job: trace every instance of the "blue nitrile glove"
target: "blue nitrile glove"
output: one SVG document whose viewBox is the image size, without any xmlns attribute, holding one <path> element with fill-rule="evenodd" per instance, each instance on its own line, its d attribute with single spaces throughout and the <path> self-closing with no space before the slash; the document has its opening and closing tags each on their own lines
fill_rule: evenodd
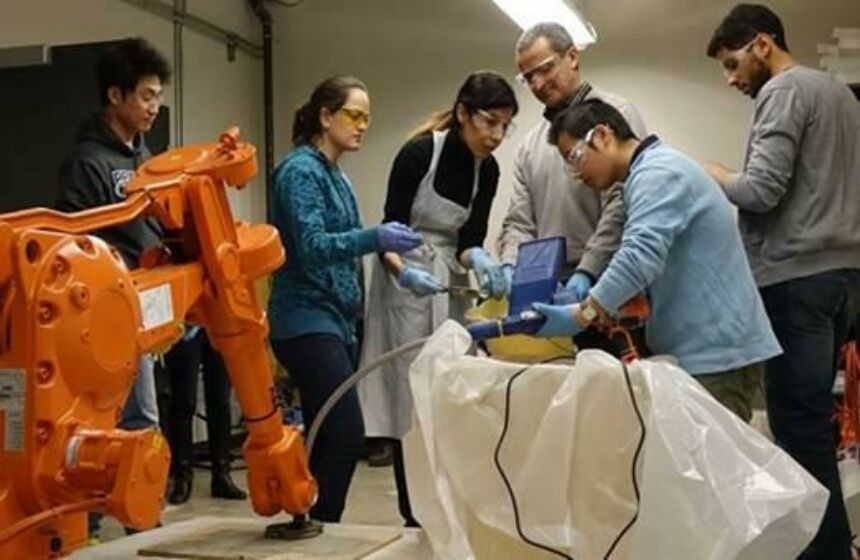
<svg viewBox="0 0 860 560">
<path fill-rule="evenodd" d="M 574 290 L 562 286 L 553 294 L 552 305 L 571 305 L 579 302 L 578 297 Z"/>
<path fill-rule="evenodd" d="M 408 289 L 418 296 L 422 297 L 443 291 L 445 288 L 430 272 L 411 266 L 406 266 L 401 271 L 398 277 L 398 281 L 401 286 Z"/>
<path fill-rule="evenodd" d="M 512 287 L 514 272 L 514 268 L 512 264 L 507 263 L 502 265 L 502 271 L 504 275 L 505 281 L 506 296 L 510 296 L 510 294 Z"/>
<path fill-rule="evenodd" d="M 575 302 L 581 302 L 585 300 L 589 293 L 592 286 L 592 281 L 588 274 L 581 272 L 575 272 L 568 281 L 564 289 L 571 291 L 576 298 Z"/>
<path fill-rule="evenodd" d="M 572 305 L 552 305 L 540 303 L 533 303 L 532 308 L 547 319 L 543 326 L 537 331 L 536 336 L 541 337 L 553 337 L 560 336 L 571 337 L 577 335 L 583 330 L 574 317 Z"/>
<path fill-rule="evenodd" d="M 388 252 L 403 253 L 413 249 L 421 245 L 424 242 L 420 235 L 411 228 L 398 222 L 387 222 L 377 227 L 377 236 L 379 247 L 381 252 Z"/>
<path fill-rule="evenodd" d="M 492 297 L 497 299 L 505 296 L 508 290 L 505 274 L 503 270 L 503 266 L 490 256 L 488 252 L 481 248 L 476 247 L 469 250 L 469 259 L 472 267 L 478 279 L 481 290 L 489 293 Z"/>
</svg>

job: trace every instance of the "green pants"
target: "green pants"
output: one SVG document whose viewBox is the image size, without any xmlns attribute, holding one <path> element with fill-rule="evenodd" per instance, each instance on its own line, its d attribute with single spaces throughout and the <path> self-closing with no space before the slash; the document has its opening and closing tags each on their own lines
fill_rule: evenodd
<svg viewBox="0 0 860 560">
<path fill-rule="evenodd" d="M 727 371 L 696 375 L 695 379 L 720 403 L 748 423 L 752 417 L 753 402 L 760 393 L 761 389 L 761 381 L 764 370 L 764 361 L 748 365 Z"/>
</svg>

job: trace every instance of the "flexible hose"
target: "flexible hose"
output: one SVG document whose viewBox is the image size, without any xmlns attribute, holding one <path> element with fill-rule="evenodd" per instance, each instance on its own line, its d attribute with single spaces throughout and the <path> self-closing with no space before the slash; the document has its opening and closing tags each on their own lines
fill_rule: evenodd
<svg viewBox="0 0 860 560">
<path fill-rule="evenodd" d="M 25 531 L 32 528 L 40 525 L 54 518 L 62 515 L 95 509 L 104 506 L 107 501 L 103 498 L 97 498 L 63 505 L 49 509 L 33 516 L 27 517 L 8 527 L 0 531 L 0 546 Z"/>
<path fill-rule="evenodd" d="M 308 459 L 310 457 L 321 426 L 331 410 L 346 393 L 363 378 L 371 372 L 387 362 L 424 344 L 431 337 L 427 336 L 400 346 L 386 353 L 358 370 L 340 384 L 324 403 L 317 414 L 309 430 L 306 445 Z"/>
</svg>

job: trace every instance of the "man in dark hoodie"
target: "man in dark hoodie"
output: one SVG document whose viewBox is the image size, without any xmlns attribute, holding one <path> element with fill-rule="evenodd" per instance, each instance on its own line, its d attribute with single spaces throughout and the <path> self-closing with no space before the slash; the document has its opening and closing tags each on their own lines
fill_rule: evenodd
<svg viewBox="0 0 860 560">
<path fill-rule="evenodd" d="M 79 131 L 75 146 L 63 162 L 59 176 L 60 193 L 55 208 L 65 212 L 75 212 L 124 201 L 126 197 L 125 189 L 140 164 L 151 156 L 142 135 L 150 130 L 159 111 L 163 87 L 170 77 L 170 68 L 166 59 L 148 42 L 140 38 L 129 38 L 108 49 L 100 56 L 95 68 L 102 109 L 84 122 Z M 154 364 L 151 356 L 143 356 L 140 362 L 138 374 L 123 411 L 120 428 L 133 430 L 158 427 L 158 414 L 154 377 Z M 137 268 L 142 251 L 160 243 L 162 231 L 155 219 L 139 219 L 127 224 L 102 230 L 96 234 L 117 249 L 130 269 Z M 90 537 L 97 539 L 100 516 L 90 516 Z"/>
<path fill-rule="evenodd" d="M 102 109 L 85 121 L 79 130 L 75 146 L 63 163 L 59 176 L 60 192 L 56 206 L 60 211 L 73 212 L 125 201 L 125 189 L 140 164 L 151 156 L 144 142 L 143 133 L 148 132 L 158 114 L 163 88 L 170 75 L 169 65 L 165 58 L 142 38 L 134 38 L 125 40 L 105 51 L 97 61 L 96 72 Z M 99 231 L 98 235 L 119 250 L 129 268 L 137 268 L 140 254 L 146 249 L 160 242 L 161 228 L 151 219 L 134 221 L 128 224 Z"/>
</svg>

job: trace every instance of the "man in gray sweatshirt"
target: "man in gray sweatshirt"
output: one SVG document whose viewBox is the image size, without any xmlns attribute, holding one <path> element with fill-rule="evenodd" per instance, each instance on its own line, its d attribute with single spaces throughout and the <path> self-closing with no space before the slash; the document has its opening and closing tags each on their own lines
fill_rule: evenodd
<svg viewBox="0 0 860 560">
<path fill-rule="evenodd" d="M 531 129 L 518 148 L 515 160 L 513 192 L 499 241 L 499 250 L 502 261 L 511 264 L 515 261 L 519 245 L 525 241 L 561 235 L 566 238 L 568 264 L 567 275 L 571 275 L 567 287 L 582 301 L 619 246 L 624 217 L 619 185 L 602 195 L 586 187 L 580 179 L 571 177 L 557 149 L 548 142 L 548 134 L 553 117 L 568 107 L 587 99 L 599 98 L 613 106 L 625 117 L 637 137 L 643 138 L 646 132 L 643 121 L 637 110 L 622 97 L 596 89 L 580 78 L 579 53 L 569 34 L 561 25 L 554 23 L 540 23 L 525 31 L 516 44 L 516 62 L 521 73 L 517 77 L 545 107 L 544 118 Z"/>
<path fill-rule="evenodd" d="M 751 266 L 775 333 L 785 353 L 768 361 L 765 380 L 768 416 L 776 441 L 831 492 L 823 523 L 802 559 L 851 560 L 851 537 L 837 466 L 832 392 L 839 350 L 846 339 L 850 322 L 856 318 L 860 299 L 860 106 L 848 87 L 823 72 L 798 65 L 788 51 L 782 24 L 776 15 L 763 5 L 739 4 L 720 24 L 709 44 L 706 54 L 720 62 L 729 85 L 754 99 L 754 116 L 743 169 L 738 173 L 712 162 L 704 165 L 739 210 L 739 222 Z"/>
</svg>

